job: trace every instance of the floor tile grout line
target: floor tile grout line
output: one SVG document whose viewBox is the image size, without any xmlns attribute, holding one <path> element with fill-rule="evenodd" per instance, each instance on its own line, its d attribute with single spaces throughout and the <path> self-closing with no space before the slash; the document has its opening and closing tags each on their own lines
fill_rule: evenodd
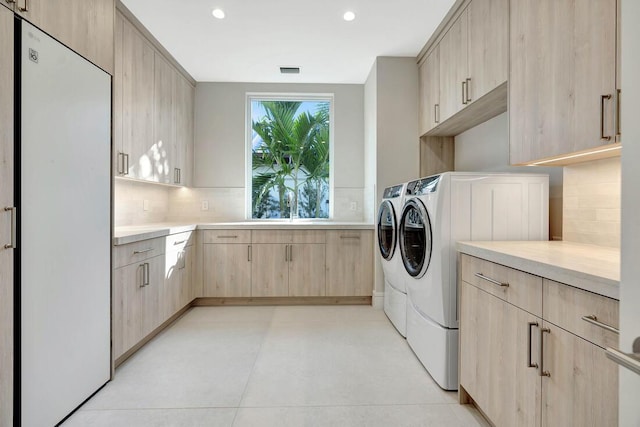
<svg viewBox="0 0 640 427">
<path fill-rule="evenodd" d="M 271 330 L 274 320 L 276 314 L 277 306 L 275 306 L 272 312 L 271 318 L 269 321 L 269 325 L 260 343 L 255 359 L 250 371 L 248 377 L 237 405 L 233 420 L 232 421 L 230 427 L 233 427 L 239 411 L 242 406 L 242 402 L 245 396 L 248 387 L 254 372 L 257 362 L 261 355 L 264 343 L 268 336 Z"/>
</svg>

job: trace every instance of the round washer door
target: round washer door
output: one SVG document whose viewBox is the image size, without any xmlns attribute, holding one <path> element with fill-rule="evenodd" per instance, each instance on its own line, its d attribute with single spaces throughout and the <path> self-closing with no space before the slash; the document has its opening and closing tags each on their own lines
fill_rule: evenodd
<svg viewBox="0 0 640 427">
<path fill-rule="evenodd" d="M 420 278 L 425 274 L 428 268 L 430 261 L 432 249 L 432 232 L 429 215 L 423 203 L 418 198 L 414 198 L 407 201 L 404 206 L 399 228 L 399 237 L 400 247 L 403 263 L 406 270 L 413 278 Z"/>
<path fill-rule="evenodd" d="M 392 203 L 388 200 L 384 200 L 380 206 L 377 225 L 378 231 L 378 241 L 380 253 L 385 260 L 390 260 L 394 253 L 396 246 L 397 226 L 395 210 Z"/>
</svg>

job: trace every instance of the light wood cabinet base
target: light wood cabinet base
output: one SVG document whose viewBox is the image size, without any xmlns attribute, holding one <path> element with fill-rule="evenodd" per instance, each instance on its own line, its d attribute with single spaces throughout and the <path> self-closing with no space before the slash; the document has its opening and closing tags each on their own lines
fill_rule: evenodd
<svg viewBox="0 0 640 427">
<path fill-rule="evenodd" d="M 198 298 L 191 304 L 194 306 L 250 306 L 279 305 L 371 305 L 372 301 L 372 296 L 354 296 L 348 297 L 262 297 L 240 298 Z"/>
</svg>

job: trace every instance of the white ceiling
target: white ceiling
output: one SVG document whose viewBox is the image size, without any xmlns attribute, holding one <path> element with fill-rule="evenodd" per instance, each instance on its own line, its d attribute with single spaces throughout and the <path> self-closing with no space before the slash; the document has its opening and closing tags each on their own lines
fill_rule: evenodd
<svg viewBox="0 0 640 427">
<path fill-rule="evenodd" d="M 454 0 L 229 0 L 121 0 L 125 5 L 197 81 L 320 83 L 364 83 L 377 56 L 416 56 L 453 4 Z M 279 66 L 300 66 L 300 75 L 281 75 Z M 224 21 L 213 18 L 211 13 L 214 8 L 222 8 L 226 14 Z M 356 19 L 349 23 L 341 18 L 348 9 L 356 13 Z"/>
</svg>

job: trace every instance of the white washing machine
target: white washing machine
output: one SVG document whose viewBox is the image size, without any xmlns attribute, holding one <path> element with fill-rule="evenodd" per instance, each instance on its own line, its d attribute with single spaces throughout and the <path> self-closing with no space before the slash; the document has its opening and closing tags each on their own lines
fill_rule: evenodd
<svg viewBox="0 0 640 427">
<path fill-rule="evenodd" d="M 443 389 L 454 390 L 458 388 L 458 372 L 457 252 L 455 245 L 457 241 L 481 240 L 548 240 L 548 176 L 528 174 L 490 174 L 449 172 L 408 182 L 399 227 L 399 244 L 407 285 L 407 340 L 417 356 L 434 379 Z"/>
<path fill-rule="evenodd" d="M 405 274 L 398 245 L 398 228 L 403 202 L 406 184 L 401 184 L 385 189 L 378 213 L 377 222 L 377 228 L 378 244 L 384 276 L 384 312 L 401 335 L 406 337 L 406 295 Z"/>
</svg>

